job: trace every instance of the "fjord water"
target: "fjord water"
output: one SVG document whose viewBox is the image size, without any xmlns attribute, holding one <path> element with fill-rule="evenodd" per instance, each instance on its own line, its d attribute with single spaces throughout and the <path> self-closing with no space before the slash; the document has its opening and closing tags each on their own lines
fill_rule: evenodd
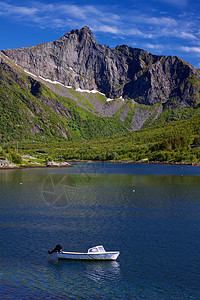
<svg viewBox="0 0 200 300">
<path fill-rule="evenodd" d="M 6 170 L 0 171 L 0 299 L 200 299 L 200 293 L 200 171 L 200 167 L 139 164 L 84 164 L 80 163 L 71 168 L 56 168 L 13 170 Z M 120 255 L 117 261 L 109 262 L 58 261 L 55 255 L 48 255 L 47 251 L 60 243 L 64 250 L 86 252 L 88 248 L 97 245 L 103 244 L 106 250 L 120 250 Z"/>
</svg>

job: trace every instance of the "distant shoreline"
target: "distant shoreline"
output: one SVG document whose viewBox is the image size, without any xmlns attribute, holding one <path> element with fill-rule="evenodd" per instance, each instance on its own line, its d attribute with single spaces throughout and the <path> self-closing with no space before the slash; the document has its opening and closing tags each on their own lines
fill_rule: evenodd
<svg viewBox="0 0 200 300">
<path fill-rule="evenodd" d="M 126 164 L 150 164 L 167 165 L 171 165 L 180 166 L 178 165 L 185 166 L 200 166 L 200 163 L 196 163 L 174 162 L 157 162 L 159 161 L 152 162 L 154 161 L 150 162 L 144 161 L 146 162 L 138 161 L 96 161 L 88 160 L 90 161 L 82 160 L 72 160 L 68 161 L 69 165 L 54 165 L 50 166 L 42 165 L 32 165 L 14 166 L 0 167 L 0 171 L 3 170 L 27 169 L 44 168 L 62 168 L 66 167 L 67 168 L 72 167 L 74 166 L 69 163 L 89 163 L 87 164 L 96 163 L 107 163 Z"/>
<path fill-rule="evenodd" d="M 129 160 L 123 161 L 103 161 L 81 160 L 72 160 L 67 162 L 72 163 L 108 163 L 125 164 L 154 164 L 171 165 L 181 165 L 196 166 L 200 166 L 200 163 L 186 162 L 168 162 L 150 161 L 127 161 Z"/>
<path fill-rule="evenodd" d="M 74 167 L 70 164 L 68 165 L 54 165 L 50 166 L 42 165 L 27 165 L 19 166 L 15 165 L 17 166 L 12 166 L 0 167 L 0 170 L 4 170 L 19 169 L 26 169 L 41 168 L 62 168 L 67 167 L 65 168 Z"/>
</svg>

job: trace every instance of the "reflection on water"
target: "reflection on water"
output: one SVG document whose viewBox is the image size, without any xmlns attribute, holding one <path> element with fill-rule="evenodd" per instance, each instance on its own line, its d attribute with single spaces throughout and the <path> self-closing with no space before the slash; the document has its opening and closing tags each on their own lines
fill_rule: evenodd
<svg viewBox="0 0 200 300">
<path fill-rule="evenodd" d="M 120 277 L 120 266 L 118 262 L 113 261 L 111 262 L 91 262 L 87 264 L 86 272 L 86 276 L 90 279 L 100 284 L 105 284 L 107 280 L 118 281 Z"/>
<path fill-rule="evenodd" d="M 31 298 L 38 299 L 74 299 L 191 299 L 200 298 L 199 284 L 200 274 L 198 268 L 200 256 L 199 252 L 200 244 L 199 232 L 200 224 L 200 176 L 196 176 L 200 169 L 153 166 L 138 165 L 94 164 L 81 164 L 71 168 L 16 170 L 0 171 L 0 292 L 0 298 L 5 299 L 27 299 Z M 64 250 L 85 252 L 89 248 L 96 245 L 103 244 L 107 250 L 120 250 L 120 256 L 116 262 L 88 262 L 58 261 L 56 256 L 49 256 L 46 251 L 59 243 L 62 245 Z M 170 175 L 163 175 L 164 171 Z"/>
<path fill-rule="evenodd" d="M 28 204 L 37 205 L 52 206 L 55 208 L 61 208 L 73 206 L 105 206 L 110 207 L 115 206 L 122 206 L 140 208 L 153 208 L 163 207 L 168 208 L 173 207 L 176 202 L 176 205 L 187 203 L 191 193 L 194 201 L 198 201 L 198 194 L 194 194 L 194 187 L 200 184 L 200 176 L 162 175 L 144 175 L 118 174 L 78 173 L 70 174 L 72 168 L 66 170 L 60 169 L 50 169 L 50 171 L 45 169 L 33 170 L 16 170 L 0 171 L 1 193 L 1 201 L 5 197 L 8 202 L 11 201 L 17 205 L 30 205 Z"/>
</svg>

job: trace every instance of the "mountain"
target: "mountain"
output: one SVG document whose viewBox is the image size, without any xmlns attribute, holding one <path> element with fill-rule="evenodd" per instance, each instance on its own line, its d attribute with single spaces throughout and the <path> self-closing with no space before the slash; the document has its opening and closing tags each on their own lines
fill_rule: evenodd
<svg viewBox="0 0 200 300">
<path fill-rule="evenodd" d="M 161 125 L 174 120 L 187 119 L 194 115 L 199 115 L 200 87 L 200 71 L 177 57 L 153 55 L 144 50 L 132 48 L 125 45 L 118 46 L 114 49 L 98 44 L 89 28 L 84 26 L 81 30 L 73 30 L 56 41 L 26 48 L 12 49 L 0 51 L 0 136 L 2 141 L 12 139 L 57 139 L 64 139 L 71 140 L 104 138 L 141 129 L 156 124 Z"/>
<path fill-rule="evenodd" d="M 110 136 L 128 131 L 123 121 L 120 120 L 119 116 L 107 117 L 102 117 L 90 111 L 93 111 L 88 100 L 87 95 L 83 95 L 70 89 L 71 93 L 64 87 L 61 93 L 68 94 L 68 96 L 63 97 L 57 93 L 56 94 L 41 82 L 34 78 L 34 76 L 29 76 L 22 68 L 18 66 L 0 51 L 0 142 L 12 140 L 45 140 L 52 139 L 56 140 L 63 139 L 72 140 L 89 139 Z M 100 95 L 103 99 L 99 98 L 99 103 L 105 104 L 106 98 Z M 77 105 L 78 97 L 81 105 Z M 91 101 L 96 99 L 94 96 Z M 62 89 L 62 86 L 57 86 Z"/>
<path fill-rule="evenodd" d="M 168 103 L 171 108 L 178 107 L 186 107 L 197 106 L 199 103 L 199 89 L 200 71 L 196 69 L 189 64 L 177 57 L 153 55 L 144 50 L 134 48 L 124 45 L 118 46 L 113 49 L 103 45 L 98 44 L 89 28 L 84 26 L 81 30 L 73 30 L 66 34 L 56 41 L 42 44 L 36 46 L 2 51 L 17 64 L 35 75 L 70 86 L 74 89 L 97 90 L 110 98 L 115 98 L 134 99 L 135 102 L 150 105 L 158 103 Z"/>
</svg>

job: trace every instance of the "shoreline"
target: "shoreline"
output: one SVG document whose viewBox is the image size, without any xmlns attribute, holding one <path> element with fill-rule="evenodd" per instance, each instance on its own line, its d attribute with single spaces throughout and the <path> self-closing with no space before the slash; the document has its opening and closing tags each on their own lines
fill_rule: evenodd
<svg viewBox="0 0 200 300">
<path fill-rule="evenodd" d="M 153 164 L 170 165 L 175 165 L 192 166 L 200 166 L 200 163 L 186 162 L 168 162 L 150 161 L 127 161 L 129 160 L 121 161 L 104 161 L 80 160 L 70 160 L 69 163 L 71 162 L 72 163 L 108 163 L 125 164 Z"/>
<path fill-rule="evenodd" d="M 8 170 L 17 169 L 17 170 L 21 169 L 25 169 L 40 168 L 62 168 L 66 167 L 67 168 L 72 167 L 74 166 L 70 164 L 66 165 L 67 164 L 63 165 L 65 164 L 61 165 L 63 164 L 59 165 L 26 165 L 16 166 L 18 165 L 12 166 L 0 167 L 0 170 Z"/>
<path fill-rule="evenodd" d="M 0 171 L 3 170 L 14 170 L 40 168 L 62 168 L 67 167 L 65 168 L 72 167 L 74 166 L 69 163 L 89 163 L 87 164 L 96 163 L 107 163 L 126 164 L 155 164 L 162 165 L 187 166 L 200 166 L 200 163 L 196 163 L 174 162 L 157 162 L 159 161 L 152 162 L 154 161 L 150 162 L 144 161 L 146 162 L 140 161 L 96 161 L 88 160 L 90 161 L 84 160 L 72 160 L 68 161 L 69 165 L 47 165 L 49 166 L 43 165 L 28 165 L 16 166 L 18 165 L 12 166 L 0 167 Z"/>
</svg>

